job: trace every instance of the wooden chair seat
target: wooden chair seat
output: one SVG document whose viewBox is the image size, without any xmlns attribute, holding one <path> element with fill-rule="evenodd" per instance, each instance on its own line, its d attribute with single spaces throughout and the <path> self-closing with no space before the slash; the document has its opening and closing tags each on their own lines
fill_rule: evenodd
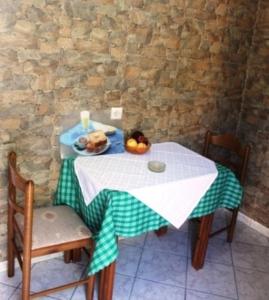
<svg viewBox="0 0 269 300">
<path fill-rule="evenodd" d="M 91 238 L 92 235 L 90 231 L 76 213 L 70 207 L 62 205 L 63 206 L 54 206 L 41 208 L 37 208 L 33 210 L 33 220 L 32 243 L 32 249 L 42 248 L 65 243 L 87 239 Z M 15 216 L 21 234 L 23 234 L 24 226 L 24 217 L 21 213 L 16 213 Z"/>
</svg>

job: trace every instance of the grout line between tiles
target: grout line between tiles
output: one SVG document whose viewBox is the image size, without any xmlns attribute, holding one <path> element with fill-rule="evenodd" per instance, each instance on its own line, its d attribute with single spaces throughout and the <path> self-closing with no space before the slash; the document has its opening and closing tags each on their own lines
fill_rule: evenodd
<svg viewBox="0 0 269 300">
<path fill-rule="evenodd" d="M 185 287 L 184 296 L 184 300 L 188 299 L 187 298 L 187 286 L 188 276 L 188 272 L 189 260 L 187 255 L 186 267 L 185 276 Z M 188 255 L 190 244 L 190 234 L 188 231 L 188 241 L 187 245 L 188 245 L 187 249 L 187 253 Z"/>
<path fill-rule="evenodd" d="M 14 288 L 13 292 L 11 294 L 8 299 L 8 300 L 11 299 L 18 289 L 19 288 Z"/>
<path fill-rule="evenodd" d="M 130 278 L 136 278 L 134 276 L 125 274 L 119 272 L 115 272 L 115 274 L 125 277 Z"/>
<path fill-rule="evenodd" d="M 235 268 L 233 256 L 231 242 L 229 246 L 230 248 L 231 258 L 233 270 L 235 285 L 237 297 L 238 300 L 239 298 L 239 296 L 237 282 Z"/>
<path fill-rule="evenodd" d="M 1 285 L 4 285 L 15 289 L 18 288 L 21 283 L 20 281 L 20 283 L 16 285 L 12 285 L 8 283 L 0 282 Z"/>
<path fill-rule="evenodd" d="M 213 293 L 209 293 L 195 289 L 191 288 L 188 288 L 187 291 L 192 291 L 196 292 L 210 296 L 212 295 L 215 296 L 225 299 L 237 300 L 239 298 L 228 297 L 230 296 L 225 296 Z M 208 299 L 210 299 L 209 297 Z"/>
<path fill-rule="evenodd" d="M 9 300 L 15 292 L 17 288 L 13 286 L 7 285 L 9 284 L 1 283 L 0 284 L 2 286 L 8 287 L 13 289 L 12 293 L 11 294 L 8 298 Z"/>
<path fill-rule="evenodd" d="M 242 267 L 240 266 L 234 266 L 234 268 L 235 270 L 240 269 L 248 270 L 250 271 L 254 271 L 268 275 L 269 274 L 269 270 L 267 271 L 262 270 L 255 268 L 244 267 L 246 266 Z"/>
<path fill-rule="evenodd" d="M 143 253 L 144 251 L 144 247 L 146 242 L 147 236 L 147 234 L 146 234 L 143 245 L 142 250 L 140 255 L 139 260 L 137 264 L 137 268 L 135 273 L 134 278 L 130 292 L 129 297 L 128 299 L 130 300 L 133 292 L 134 287 L 138 272 L 142 258 Z"/>
<path fill-rule="evenodd" d="M 225 266 L 229 267 L 233 267 L 232 264 L 227 264 L 222 262 L 210 261 L 206 259 L 205 258 L 205 262 L 204 267 L 206 264 L 206 262 L 212 264 L 222 265 Z M 191 258 L 188 259 L 191 261 Z M 203 268 L 200 269 L 203 270 Z"/>
<path fill-rule="evenodd" d="M 140 278 L 142 277 L 137 276 L 136 279 L 141 279 L 139 280 L 147 281 L 161 285 L 163 285 L 173 287 L 184 289 L 186 288 L 182 285 L 178 285 L 167 283 L 169 284 L 161 282 L 150 279 Z"/>
<path fill-rule="evenodd" d="M 238 241 L 234 240 L 233 243 L 239 243 L 252 246 L 260 247 L 265 248 L 269 248 L 269 245 L 267 246 L 259 244 L 250 243 L 241 241 Z"/>
<path fill-rule="evenodd" d="M 145 238 L 143 242 L 142 248 L 144 249 L 145 245 L 146 245 L 146 241 L 148 237 L 148 231 L 145 235 Z"/>
</svg>

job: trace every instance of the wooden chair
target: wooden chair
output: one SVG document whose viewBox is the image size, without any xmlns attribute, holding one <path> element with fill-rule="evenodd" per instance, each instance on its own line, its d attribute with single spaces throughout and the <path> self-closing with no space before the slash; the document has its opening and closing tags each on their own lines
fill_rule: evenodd
<svg viewBox="0 0 269 300">
<path fill-rule="evenodd" d="M 237 138 L 230 134 L 220 134 L 222 135 L 215 134 L 210 131 L 209 130 L 206 134 L 204 147 L 203 151 L 203 155 L 229 168 L 235 173 L 241 184 L 243 186 L 245 182 L 246 176 L 247 167 L 249 158 L 250 150 L 250 145 L 243 146 Z M 231 220 L 229 225 L 214 232 L 210 234 L 210 237 L 227 230 L 227 241 L 232 243 L 236 223 L 239 207 L 232 210 L 232 215 Z M 212 156 L 212 151 L 215 146 L 219 148 L 219 151 Z M 221 153 L 221 149 L 225 149 L 223 153 Z"/>
<path fill-rule="evenodd" d="M 65 252 L 68 257 L 72 259 L 72 253 L 76 253 L 78 249 L 89 246 L 93 250 L 93 242 L 91 238 L 91 233 L 76 213 L 69 206 L 59 206 L 33 209 L 34 193 L 34 185 L 33 181 L 24 179 L 17 170 L 16 165 L 16 152 L 11 152 L 8 157 L 8 254 L 8 277 L 14 276 L 14 271 L 15 255 L 22 270 L 22 300 L 26 300 L 45 295 L 68 288 L 83 284 L 87 284 L 86 293 L 86 299 L 89 300 L 93 299 L 94 283 L 95 277 L 91 276 L 85 279 L 77 281 L 31 294 L 30 282 L 31 278 L 31 258 L 59 252 Z M 18 192 L 22 192 L 22 205 L 18 204 Z"/>
</svg>

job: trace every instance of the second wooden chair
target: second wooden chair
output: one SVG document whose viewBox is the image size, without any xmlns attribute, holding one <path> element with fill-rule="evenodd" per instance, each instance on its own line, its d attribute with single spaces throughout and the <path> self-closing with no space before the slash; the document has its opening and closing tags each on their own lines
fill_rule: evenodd
<svg viewBox="0 0 269 300">
<path fill-rule="evenodd" d="M 209 130 L 206 134 L 204 147 L 203 151 L 203 155 L 227 167 L 233 171 L 236 175 L 242 186 L 245 184 L 247 167 L 249 158 L 250 150 L 250 145 L 243 146 L 237 138 L 230 134 L 215 134 L 210 131 Z M 232 216 L 229 225 L 216 231 L 216 232 L 211 233 L 210 237 L 227 230 L 227 241 L 232 243 L 236 223 L 239 207 L 232 210 Z M 219 148 L 213 153 L 213 147 Z"/>
</svg>

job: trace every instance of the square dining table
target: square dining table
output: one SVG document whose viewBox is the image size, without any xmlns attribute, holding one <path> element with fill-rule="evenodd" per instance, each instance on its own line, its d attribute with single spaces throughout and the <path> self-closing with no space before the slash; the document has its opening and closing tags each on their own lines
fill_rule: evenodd
<svg viewBox="0 0 269 300">
<path fill-rule="evenodd" d="M 132 237 L 150 231 L 159 229 L 170 224 L 178 228 L 183 224 L 186 219 L 201 218 L 200 227 L 195 249 L 192 258 L 192 265 L 196 270 L 203 267 L 208 240 L 214 212 L 217 208 L 224 207 L 232 209 L 239 206 L 242 198 L 242 189 L 239 182 L 233 172 L 226 168 L 176 143 L 168 142 L 166 143 L 152 144 L 150 151 L 142 155 L 124 153 L 86 157 L 68 158 L 63 160 L 54 201 L 55 205 L 65 204 L 73 207 L 83 219 L 93 233 L 93 237 L 95 241 L 95 250 L 88 269 L 88 274 L 94 274 L 101 270 L 101 279 L 99 291 L 99 300 L 112 300 L 113 283 L 115 268 L 115 262 L 118 255 L 117 237 Z M 148 170 L 148 161 L 162 161 L 167 165 L 164 173 L 156 173 Z"/>
</svg>

